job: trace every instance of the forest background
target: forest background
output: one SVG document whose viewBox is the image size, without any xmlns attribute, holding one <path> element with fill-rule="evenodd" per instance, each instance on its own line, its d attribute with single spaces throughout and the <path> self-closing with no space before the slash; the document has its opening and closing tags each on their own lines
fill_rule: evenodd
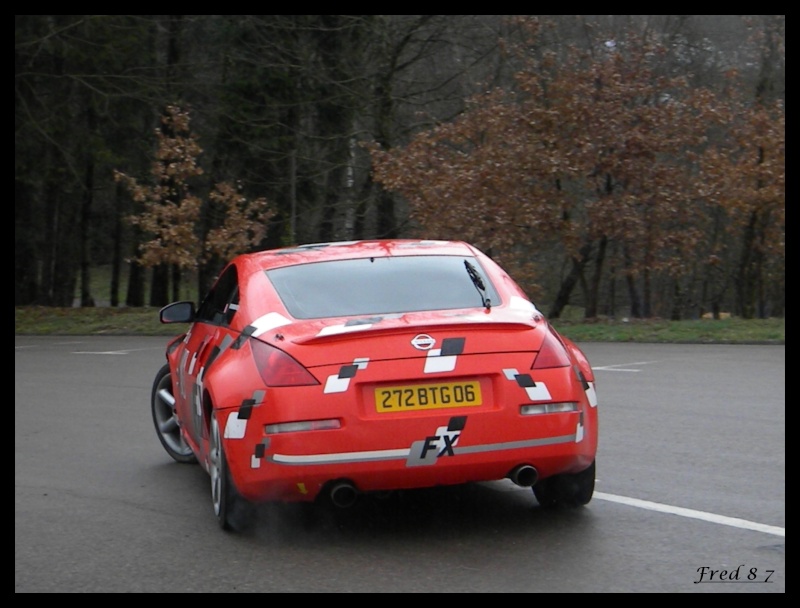
<svg viewBox="0 0 800 608">
<path fill-rule="evenodd" d="M 785 16 L 485 16 L 15 15 L 15 306 L 77 307 L 153 307 L 178 299 L 198 299 L 232 254 L 306 242 L 396 237 L 468 240 L 502 264 L 551 318 L 577 307 L 583 317 L 692 319 L 730 314 L 747 319 L 785 316 Z"/>
</svg>

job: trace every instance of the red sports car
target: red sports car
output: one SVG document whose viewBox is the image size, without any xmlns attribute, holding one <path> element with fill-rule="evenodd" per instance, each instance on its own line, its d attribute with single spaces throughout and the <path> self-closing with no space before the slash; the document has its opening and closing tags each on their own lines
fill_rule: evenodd
<svg viewBox="0 0 800 608">
<path fill-rule="evenodd" d="M 170 457 L 181 463 L 199 463 L 210 475 L 213 507 L 221 528 L 234 531 L 244 525 L 254 503 L 269 501 L 294 502 L 326 500 L 341 508 L 353 504 L 360 494 L 507 479 L 530 488 L 541 506 L 581 507 L 592 499 L 599 428 L 594 374 L 586 357 L 574 343 L 559 334 L 505 271 L 475 247 L 463 242 L 403 239 L 321 243 L 241 255 L 229 262 L 197 309 L 192 302 L 175 302 L 159 311 L 162 323 L 189 323 L 188 331 L 174 338 L 166 347 L 166 362 L 154 379 L 151 408 L 157 435 Z"/>
</svg>

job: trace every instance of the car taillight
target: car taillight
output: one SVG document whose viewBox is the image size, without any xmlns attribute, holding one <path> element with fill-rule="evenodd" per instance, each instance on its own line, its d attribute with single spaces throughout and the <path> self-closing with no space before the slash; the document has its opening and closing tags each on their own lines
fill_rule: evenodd
<svg viewBox="0 0 800 608">
<path fill-rule="evenodd" d="M 255 339 L 251 339 L 251 348 L 256 366 L 265 385 L 273 387 L 303 386 L 320 384 L 312 374 L 293 358 L 284 352 L 270 345 Z"/>
<path fill-rule="evenodd" d="M 544 339 L 540 350 L 536 355 L 531 369 L 542 369 L 549 368 L 566 367 L 571 364 L 570 360 L 565 348 L 559 339 L 549 330 Z"/>
</svg>

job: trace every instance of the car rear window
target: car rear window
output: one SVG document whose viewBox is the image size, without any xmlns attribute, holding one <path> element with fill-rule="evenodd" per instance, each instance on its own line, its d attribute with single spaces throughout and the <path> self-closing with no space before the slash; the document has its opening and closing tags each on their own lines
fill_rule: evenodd
<svg viewBox="0 0 800 608">
<path fill-rule="evenodd" d="M 494 306 L 500 303 L 497 293 L 477 260 L 471 257 L 455 256 L 407 256 L 403 257 L 383 257 L 316 262 L 273 269 L 265 271 L 290 314 L 299 319 L 362 315 L 391 314 L 429 310 L 440 310 L 483 307 L 482 293 L 470 277 L 465 261 L 475 268 L 486 290 L 485 295 Z"/>
</svg>

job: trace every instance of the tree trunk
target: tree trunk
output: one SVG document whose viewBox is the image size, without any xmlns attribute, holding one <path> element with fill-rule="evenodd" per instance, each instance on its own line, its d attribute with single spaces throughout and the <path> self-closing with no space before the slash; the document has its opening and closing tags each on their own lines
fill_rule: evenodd
<svg viewBox="0 0 800 608">
<path fill-rule="evenodd" d="M 594 273 L 592 279 L 590 288 L 588 291 L 584 318 L 591 319 L 598 317 L 598 306 L 600 286 L 608 240 L 605 235 L 600 238 L 597 254 L 595 258 Z"/>
<path fill-rule="evenodd" d="M 145 277 L 144 268 L 133 260 L 130 265 L 127 292 L 126 305 L 130 307 L 143 307 L 145 300 Z"/>
<path fill-rule="evenodd" d="M 737 271 L 738 279 L 736 283 L 737 305 L 737 310 L 740 316 L 745 319 L 753 319 L 755 310 L 754 299 L 753 253 L 753 244 L 755 240 L 756 224 L 757 219 L 756 212 L 752 212 L 744 231 L 741 246 L 740 259 Z"/>
<path fill-rule="evenodd" d="M 169 303 L 169 265 L 165 264 L 159 264 L 153 268 L 151 280 L 150 302 L 150 306 L 159 308 L 164 306 Z"/>
<path fill-rule="evenodd" d="M 569 303 L 570 296 L 575 286 L 579 280 L 587 263 L 588 263 L 592 248 L 591 243 L 587 243 L 581 249 L 577 258 L 573 257 L 571 261 L 572 265 L 570 271 L 561 283 L 556 297 L 547 316 L 554 319 L 559 318 L 564 309 Z"/>
<path fill-rule="evenodd" d="M 682 305 L 683 295 L 680 286 L 679 281 L 675 278 L 673 289 L 673 300 L 671 310 L 670 319 L 673 321 L 679 321 L 682 317 Z"/>
<path fill-rule="evenodd" d="M 15 284 L 14 295 L 15 306 L 21 306 L 28 305 L 35 301 L 37 293 L 36 252 L 33 235 L 33 203 L 30 187 L 19 180 L 15 180 L 15 233 L 14 280 Z"/>
<path fill-rule="evenodd" d="M 181 268 L 177 265 L 171 265 L 172 277 L 172 294 L 171 301 L 174 302 L 181 300 Z"/>
<path fill-rule="evenodd" d="M 631 266 L 632 264 L 631 257 L 627 245 L 623 247 L 623 257 L 626 266 L 625 273 L 625 279 L 629 294 L 630 308 L 630 314 L 632 318 L 642 318 L 641 301 L 636 288 L 636 284 Z"/>
<path fill-rule="evenodd" d="M 93 152 L 87 149 L 83 190 L 79 224 L 80 272 L 80 284 L 81 292 L 80 307 L 95 307 L 95 301 L 91 293 L 91 276 L 90 239 L 89 233 L 94 195 L 94 174 L 95 170 Z M 87 126 L 89 132 L 94 132 L 95 126 L 94 114 L 88 101 L 87 104 Z"/>
<path fill-rule="evenodd" d="M 118 307 L 120 300 L 119 294 L 121 283 L 121 270 L 123 261 L 122 254 L 123 220 L 122 204 L 124 189 L 121 183 L 117 183 L 115 190 L 115 206 L 116 210 L 113 229 L 114 237 L 112 253 L 111 283 L 110 286 L 110 303 L 111 307 Z"/>
<path fill-rule="evenodd" d="M 643 271 L 643 308 L 642 313 L 644 318 L 649 318 L 653 315 L 652 306 L 652 287 L 651 274 L 648 265 Z"/>
</svg>

